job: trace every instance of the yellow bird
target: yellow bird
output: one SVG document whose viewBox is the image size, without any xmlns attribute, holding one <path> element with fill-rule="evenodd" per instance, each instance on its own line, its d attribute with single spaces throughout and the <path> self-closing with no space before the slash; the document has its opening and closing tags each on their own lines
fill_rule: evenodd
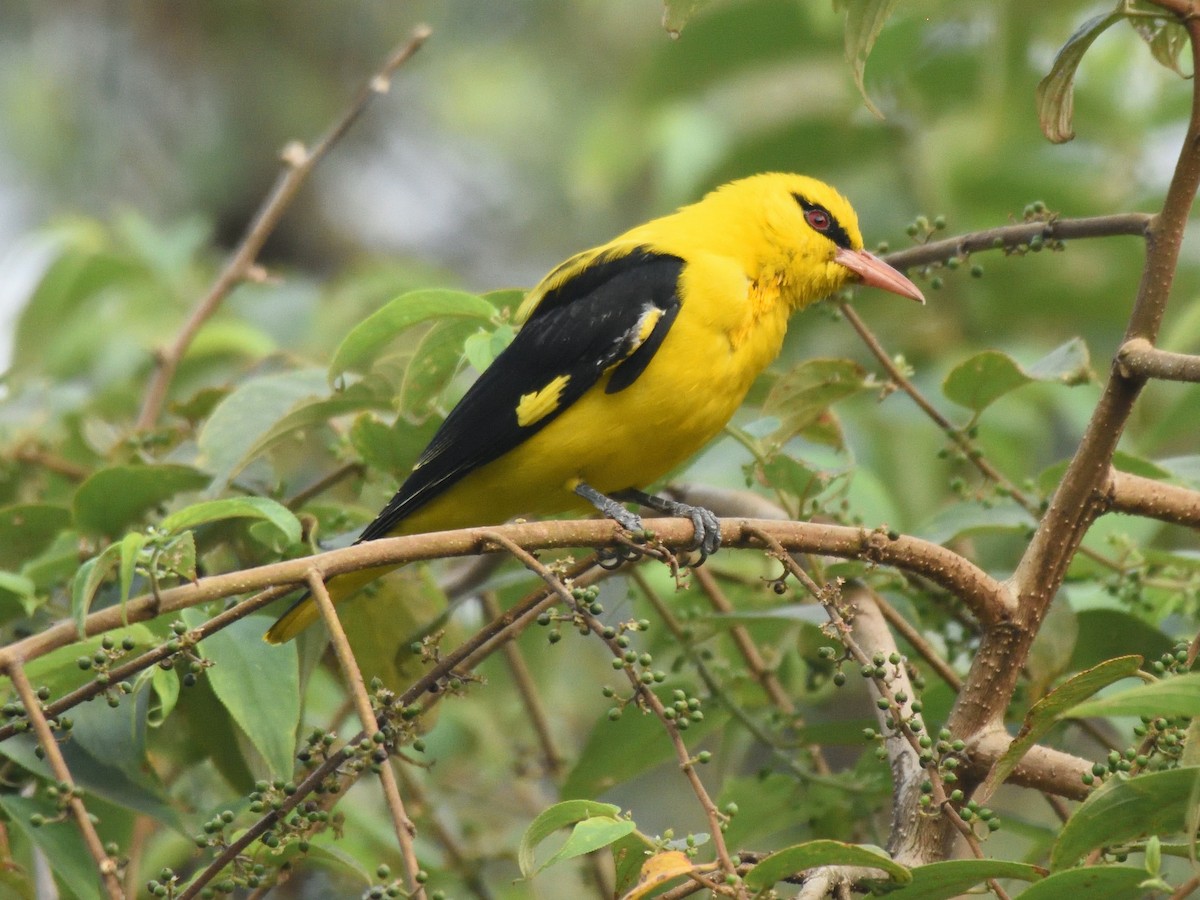
<svg viewBox="0 0 1200 900">
<path fill-rule="evenodd" d="M 719 545 L 719 527 L 713 513 L 640 492 L 717 436 L 739 406 L 754 381 L 780 352 L 790 315 L 856 280 L 924 303 L 922 293 L 909 279 L 864 249 L 855 213 L 844 196 L 818 180 L 794 174 L 769 173 L 738 180 L 712 191 L 698 202 L 634 228 L 603 245 L 575 255 L 554 269 L 530 292 L 518 312 L 519 332 L 448 415 L 400 489 L 357 541 L 504 522 L 510 518 L 597 509 L 632 530 L 642 527 L 623 501 L 693 520 L 697 546 L 707 555 Z M 305 596 L 274 624 L 265 637 L 272 643 L 288 641 L 318 617 L 315 602 Z M 328 587 L 336 603 L 387 571 L 373 569 L 332 577 Z"/>
</svg>

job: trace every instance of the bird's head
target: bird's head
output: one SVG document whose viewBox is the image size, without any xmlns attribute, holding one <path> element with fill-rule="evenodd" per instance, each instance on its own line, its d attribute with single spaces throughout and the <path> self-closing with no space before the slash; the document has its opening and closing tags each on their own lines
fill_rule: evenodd
<svg viewBox="0 0 1200 900">
<path fill-rule="evenodd" d="M 769 173 L 731 182 L 710 195 L 719 207 L 729 205 L 731 216 L 736 209 L 755 224 L 743 245 L 754 247 L 757 267 L 780 280 L 795 306 L 802 306 L 833 293 L 852 280 L 925 303 L 923 295 L 915 283 L 864 248 L 856 214 L 847 200 L 831 186 L 810 177 L 785 173 Z"/>
</svg>

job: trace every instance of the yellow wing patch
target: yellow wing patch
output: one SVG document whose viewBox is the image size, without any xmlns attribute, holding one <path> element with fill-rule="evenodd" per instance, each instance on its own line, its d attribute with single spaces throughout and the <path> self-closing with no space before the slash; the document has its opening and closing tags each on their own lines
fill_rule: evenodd
<svg viewBox="0 0 1200 900">
<path fill-rule="evenodd" d="M 640 317 L 637 326 L 637 336 L 636 341 L 630 350 L 630 354 L 643 344 L 649 337 L 664 314 L 663 310 L 655 306 L 649 306 Z"/>
<path fill-rule="evenodd" d="M 521 396 L 516 408 L 518 425 L 522 427 L 528 427 L 557 410 L 562 393 L 570 380 L 570 375 L 560 375 L 553 379 L 542 388 L 536 391 Z"/>
</svg>

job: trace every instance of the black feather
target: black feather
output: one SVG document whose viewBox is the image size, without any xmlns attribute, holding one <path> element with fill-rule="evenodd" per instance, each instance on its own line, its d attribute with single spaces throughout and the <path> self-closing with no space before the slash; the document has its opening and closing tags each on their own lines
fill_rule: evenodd
<svg viewBox="0 0 1200 900">
<path fill-rule="evenodd" d="M 555 419 L 612 368 L 608 392 L 626 389 L 643 373 L 668 332 L 679 309 L 678 281 L 684 264 L 681 258 L 640 249 L 614 259 L 595 263 L 546 294 L 508 347 L 502 351 L 445 419 L 399 491 L 357 540 L 361 542 L 387 536 L 401 521 L 471 471 L 499 458 Z M 560 375 L 570 376 L 554 410 L 524 427 L 518 423 L 517 408 L 522 396 L 540 390 Z M 635 346 L 642 317 L 651 304 L 664 312 L 641 346 Z"/>
</svg>

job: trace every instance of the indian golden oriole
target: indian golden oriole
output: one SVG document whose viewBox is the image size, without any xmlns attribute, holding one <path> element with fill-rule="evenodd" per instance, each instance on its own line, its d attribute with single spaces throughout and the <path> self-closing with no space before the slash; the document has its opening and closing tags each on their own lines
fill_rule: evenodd
<svg viewBox="0 0 1200 900">
<path fill-rule="evenodd" d="M 636 227 L 605 244 L 573 256 L 549 273 L 528 295 L 517 314 L 520 330 L 449 414 L 401 487 L 357 541 L 504 522 L 517 515 L 545 515 L 595 507 L 631 530 L 641 528 L 640 519 L 621 504 L 626 501 L 692 519 L 700 551 L 710 554 L 719 544 L 719 527 L 713 513 L 640 492 L 710 441 L 732 417 L 755 379 L 779 353 L 790 315 L 854 280 L 923 302 L 922 292 L 909 279 L 864 249 L 856 215 L 846 199 L 827 184 L 801 175 L 769 173 L 737 180 L 670 214 Z M 265 637 L 273 643 L 288 641 L 318 617 L 315 602 L 305 596 L 274 624 Z M 386 571 L 377 568 L 335 576 L 328 583 L 337 603 Z"/>
</svg>

